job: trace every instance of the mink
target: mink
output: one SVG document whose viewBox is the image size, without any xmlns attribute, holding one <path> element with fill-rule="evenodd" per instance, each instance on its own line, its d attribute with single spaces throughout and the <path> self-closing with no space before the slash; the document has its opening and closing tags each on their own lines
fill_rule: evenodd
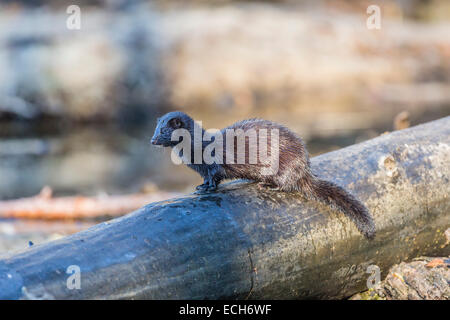
<svg viewBox="0 0 450 320">
<path fill-rule="evenodd" d="M 375 225 L 373 219 L 368 210 L 361 202 L 343 188 L 332 182 L 320 179 L 311 171 L 309 155 L 301 138 L 286 127 L 271 121 L 256 118 L 240 121 L 219 131 L 223 141 L 222 146 L 223 161 L 208 164 L 203 161 L 199 162 L 194 161 L 195 155 L 194 137 L 190 140 L 192 154 L 178 154 L 184 157 L 187 166 L 199 173 L 205 181 L 195 189 L 202 191 L 215 191 L 222 180 L 227 179 L 242 179 L 251 180 L 284 192 L 299 192 L 307 199 L 317 201 L 345 214 L 354 222 L 361 233 L 369 239 L 373 239 L 375 235 Z M 151 143 L 165 147 L 174 147 L 181 141 L 171 138 L 176 129 L 183 129 L 193 137 L 196 132 L 200 132 L 202 137 L 206 131 L 189 116 L 183 112 L 175 111 L 166 114 L 159 119 Z M 252 161 L 249 153 L 250 137 L 245 135 L 248 130 L 253 130 L 259 138 L 263 131 L 266 131 L 267 154 L 272 155 L 272 147 L 277 141 L 278 159 L 278 169 L 272 174 L 263 174 L 262 170 L 267 169 L 268 164 L 259 157 Z M 229 153 L 235 157 L 230 161 L 226 160 L 227 153 L 225 149 L 227 145 L 227 130 L 238 130 L 241 129 L 244 134 L 245 149 L 238 149 L 238 134 L 233 137 L 233 150 Z M 208 144 L 215 141 L 215 137 L 208 141 L 204 141 L 200 137 L 200 151 L 203 152 Z M 274 128 L 278 133 L 278 141 L 272 139 L 271 133 Z M 239 155 L 245 161 L 237 161 Z M 257 148 L 262 147 L 258 139 Z"/>
</svg>

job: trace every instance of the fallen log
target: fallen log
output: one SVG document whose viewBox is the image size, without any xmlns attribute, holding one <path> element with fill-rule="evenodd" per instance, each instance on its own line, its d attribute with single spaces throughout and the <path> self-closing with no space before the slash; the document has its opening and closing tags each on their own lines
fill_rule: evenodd
<svg viewBox="0 0 450 320">
<path fill-rule="evenodd" d="M 284 193 L 263 189 L 252 183 L 236 182 L 223 185 L 216 193 L 192 195 L 151 204 L 130 214 L 95 226 L 87 230 L 46 244 L 34 246 L 18 254 L 0 260 L 0 298 L 14 299 L 25 298 L 91 299 L 96 298 L 194 299 L 241 298 L 259 299 L 306 298 L 344 298 L 366 289 L 367 269 L 371 264 L 379 267 L 382 279 L 393 265 L 418 256 L 448 256 L 449 248 L 444 232 L 450 225 L 450 116 L 427 124 L 395 132 L 312 159 L 312 167 L 320 177 L 331 180 L 347 188 L 366 204 L 374 217 L 377 228 L 377 237 L 371 241 L 365 239 L 345 216 L 313 201 L 307 201 L 297 194 Z M 67 285 L 70 274 L 65 273 L 74 265 L 79 267 L 80 290 Z"/>
</svg>

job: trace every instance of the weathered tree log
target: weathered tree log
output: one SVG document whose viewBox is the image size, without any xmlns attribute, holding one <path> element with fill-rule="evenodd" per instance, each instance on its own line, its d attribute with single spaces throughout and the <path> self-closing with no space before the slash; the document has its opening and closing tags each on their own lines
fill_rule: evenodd
<svg viewBox="0 0 450 320">
<path fill-rule="evenodd" d="M 378 300 L 382 299 L 387 300 L 450 300 L 450 257 L 442 257 L 438 258 L 430 257 L 421 257 L 407 263 L 403 262 L 398 265 L 393 266 L 384 280 L 375 285 L 369 290 L 365 292 L 357 294 L 350 299 L 354 300 Z"/>
<path fill-rule="evenodd" d="M 323 178 L 332 180 L 348 189 L 366 204 L 374 216 L 377 228 L 377 237 L 371 241 L 365 239 L 345 216 L 313 201 L 307 201 L 298 195 L 262 189 L 255 184 L 240 182 L 222 186 L 217 193 L 194 195 L 151 204 L 131 214 L 95 226 L 87 230 L 59 240 L 32 247 L 19 254 L 0 259 L 0 298 L 89 298 L 207 299 L 224 298 L 343 298 L 366 289 L 367 266 L 376 264 L 384 277 L 392 265 L 421 255 L 436 256 L 448 256 L 449 250 L 444 233 L 450 225 L 450 117 L 430 123 L 384 135 L 369 141 L 316 157 L 312 161 L 313 168 Z M 69 276 L 66 271 L 71 264 L 81 268 L 81 289 L 68 289 L 66 283 Z"/>
</svg>

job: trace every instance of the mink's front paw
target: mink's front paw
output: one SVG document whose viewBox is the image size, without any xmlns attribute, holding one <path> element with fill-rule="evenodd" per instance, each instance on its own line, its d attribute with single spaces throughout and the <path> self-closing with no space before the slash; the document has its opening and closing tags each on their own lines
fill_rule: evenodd
<svg viewBox="0 0 450 320">
<path fill-rule="evenodd" d="M 209 183 L 206 183 L 199 185 L 195 188 L 197 190 L 193 192 L 195 193 L 193 194 L 200 194 L 208 192 L 208 191 L 210 187 Z"/>
<path fill-rule="evenodd" d="M 215 192 L 217 189 L 217 185 L 213 185 L 210 184 L 206 185 L 201 185 L 196 188 L 198 190 L 193 193 L 197 194 L 208 193 Z"/>
<path fill-rule="evenodd" d="M 263 182 L 259 182 L 257 185 L 258 188 L 262 190 L 279 191 L 280 191 L 280 188 L 278 186 L 271 184 L 270 184 Z"/>
<path fill-rule="evenodd" d="M 203 191 L 207 189 L 208 189 L 209 185 L 209 183 L 204 183 L 202 184 L 197 186 L 195 189 L 199 191 Z"/>
<path fill-rule="evenodd" d="M 217 190 L 217 185 L 209 185 L 206 190 L 208 192 L 213 192 Z"/>
</svg>

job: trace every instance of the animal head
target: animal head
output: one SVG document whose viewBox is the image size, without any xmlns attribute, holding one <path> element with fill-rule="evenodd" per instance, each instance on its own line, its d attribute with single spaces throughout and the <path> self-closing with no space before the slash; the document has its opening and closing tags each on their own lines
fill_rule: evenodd
<svg viewBox="0 0 450 320">
<path fill-rule="evenodd" d="M 173 146 L 177 144 L 177 141 L 171 141 L 172 134 L 175 130 L 180 129 L 185 129 L 193 133 L 194 120 L 183 112 L 175 111 L 166 114 L 157 120 L 158 121 L 151 142 L 154 145 L 161 145 L 165 147 Z"/>
</svg>

